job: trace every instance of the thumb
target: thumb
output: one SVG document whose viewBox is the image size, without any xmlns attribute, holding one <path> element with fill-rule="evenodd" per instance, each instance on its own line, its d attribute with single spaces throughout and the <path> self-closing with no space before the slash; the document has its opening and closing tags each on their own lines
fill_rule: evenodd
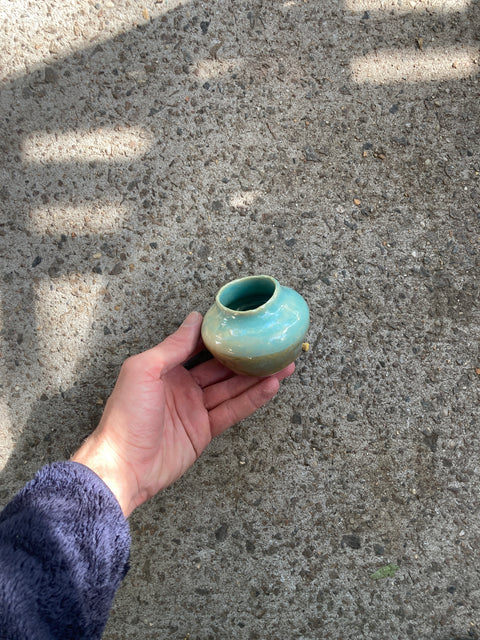
<svg viewBox="0 0 480 640">
<path fill-rule="evenodd" d="M 187 317 L 177 331 L 169 336 L 161 343 L 146 352 L 151 356 L 153 368 L 158 374 L 162 375 L 184 362 L 194 353 L 198 343 L 202 321 L 202 315 L 198 312 L 192 312 Z"/>
</svg>

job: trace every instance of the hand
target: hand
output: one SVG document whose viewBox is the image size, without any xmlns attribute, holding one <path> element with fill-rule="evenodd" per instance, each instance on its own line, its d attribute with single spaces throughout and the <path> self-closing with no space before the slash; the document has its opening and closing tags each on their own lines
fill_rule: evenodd
<svg viewBox="0 0 480 640">
<path fill-rule="evenodd" d="M 193 312 L 186 319 L 179 329 L 156 347 L 127 359 L 123 365 L 98 427 L 85 442 L 72 459 L 89 467 L 101 477 L 116 496 L 125 515 L 176 480 L 192 465 L 214 437 L 248 416 L 271 399 L 279 389 L 279 382 L 294 371 L 294 364 L 268 378 L 255 378 L 235 375 L 215 360 L 209 360 L 188 371 L 181 365 L 197 351 L 200 345 L 201 314 Z"/>
</svg>

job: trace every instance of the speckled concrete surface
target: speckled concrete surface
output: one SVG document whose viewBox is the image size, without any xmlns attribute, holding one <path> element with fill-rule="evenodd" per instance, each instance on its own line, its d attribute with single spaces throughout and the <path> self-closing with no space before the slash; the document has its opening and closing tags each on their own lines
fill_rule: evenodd
<svg viewBox="0 0 480 640">
<path fill-rule="evenodd" d="M 480 637 L 480 444 L 478 436 L 479 342 L 479 11 L 478 0 L 379 0 L 156 2 L 11 1 L 0 6 L 0 92 L 1 404 L 2 504 L 44 463 L 70 455 L 96 423 L 124 358 L 161 340 L 194 308 L 205 313 L 218 287 L 235 276 L 266 272 L 302 293 L 311 306 L 310 351 L 302 355 L 296 372 L 269 406 L 216 441 L 187 477 L 132 515 L 132 568 L 117 597 L 104 639 L 355 639 L 418 638 L 443 640 Z M 371 574 L 391 563 L 399 567 L 394 576 L 372 580 Z"/>
</svg>

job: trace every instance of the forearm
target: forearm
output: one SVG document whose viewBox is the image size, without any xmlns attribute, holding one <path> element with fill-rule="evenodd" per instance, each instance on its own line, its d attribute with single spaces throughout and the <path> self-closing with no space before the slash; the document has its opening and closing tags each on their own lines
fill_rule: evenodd
<svg viewBox="0 0 480 640">
<path fill-rule="evenodd" d="M 99 428 L 89 436 L 79 449 L 72 457 L 72 461 L 82 464 L 92 470 L 109 488 L 117 500 L 125 517 L 128 517 L 137 505 L 135 498 L 138 492 L 138 487 L 134 472 L 130 468 L 128 462 L 120 459 L 118 455 L 99 433 Z"/>
</svg>

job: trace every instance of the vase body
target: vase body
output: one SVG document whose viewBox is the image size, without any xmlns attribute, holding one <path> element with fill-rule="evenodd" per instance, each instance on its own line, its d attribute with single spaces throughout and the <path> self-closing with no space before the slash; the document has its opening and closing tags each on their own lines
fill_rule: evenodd
<svg viewBox="0 0 480 640">
<path fill-rule="evenodd" d="M 309 324 L 309 309 L 304 299 L 294 290 L 283 286 L 275 279 L 269 276 L 259 275 L 239 279 L 226 284 L 218 291 L 214 304 L 205 315 L 202 327 L 202 337 L 206 347 L 216 359 L 228 368 L 238 374 L 254 376 L 267 376 L 279 371 L 295 360 L 302 350 L 302 346 Z"/>
</svg>

